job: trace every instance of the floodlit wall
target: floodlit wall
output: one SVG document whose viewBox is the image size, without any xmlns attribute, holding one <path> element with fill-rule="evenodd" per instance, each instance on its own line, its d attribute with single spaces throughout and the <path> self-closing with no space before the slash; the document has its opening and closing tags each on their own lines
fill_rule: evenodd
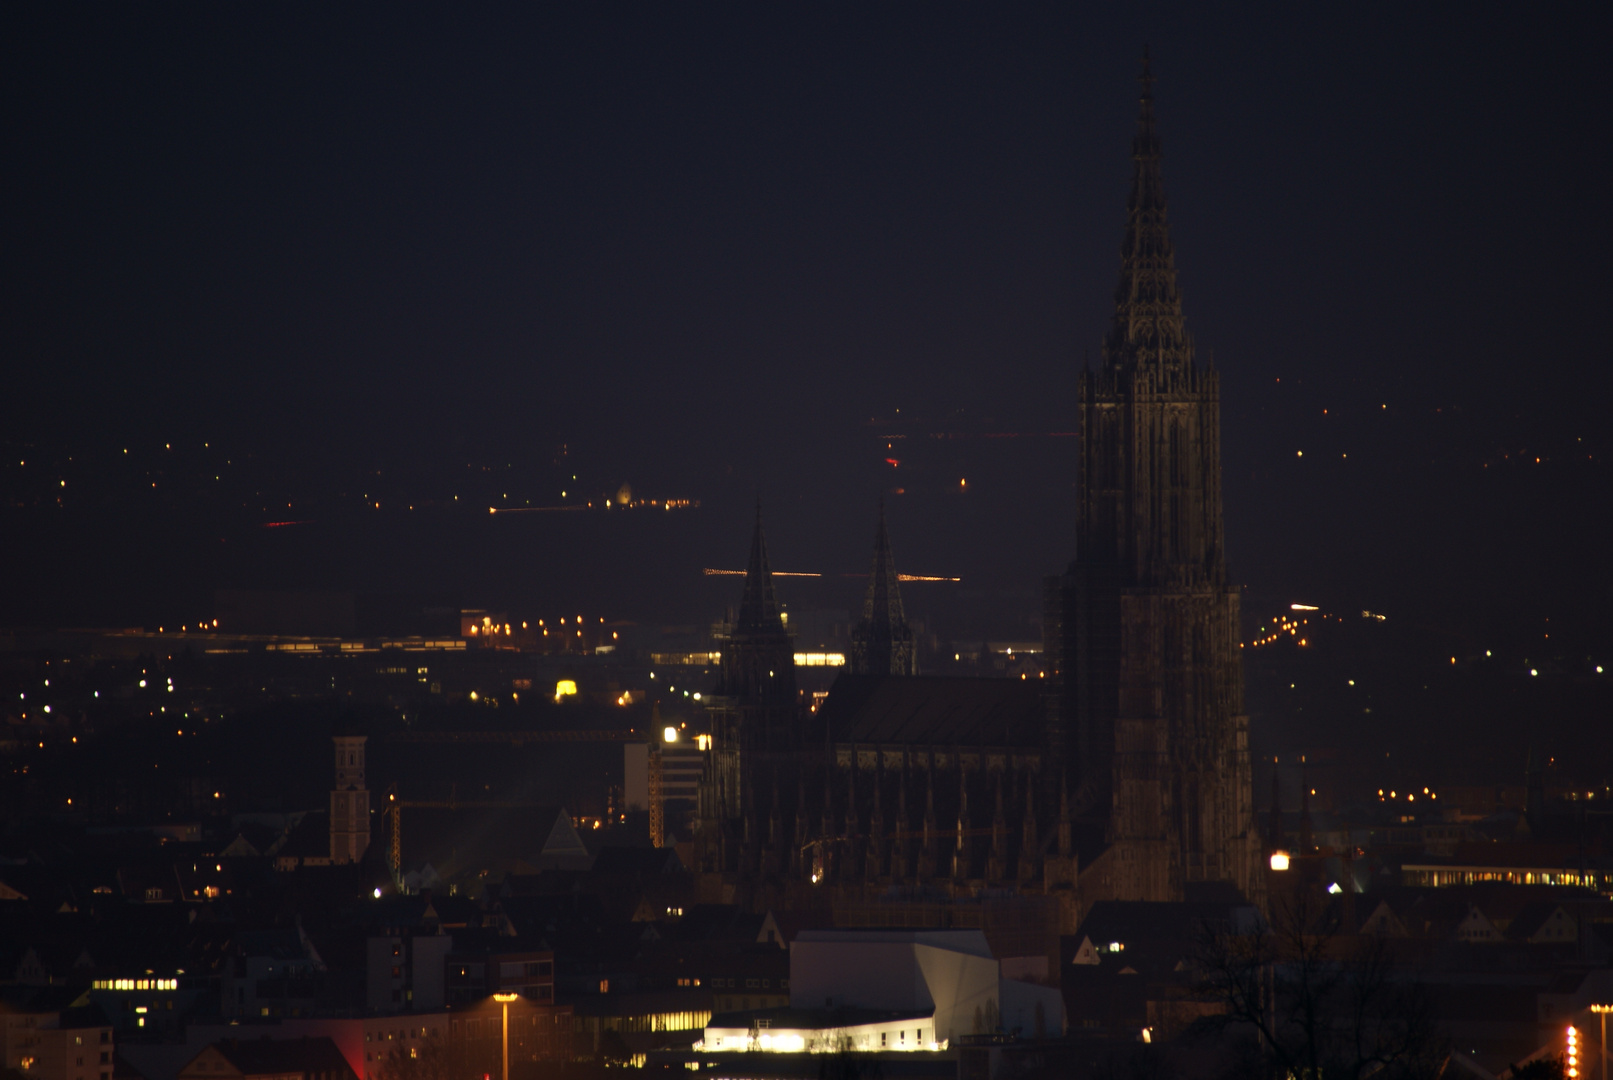
<svg viewBox="0 0 1613 1080">
<path fill-rule="evenodd" d="M 813 1009 L 846 1006 L 906 1012 L 933 1012 L 934 1040 L 943 1042 L 975 1031 L 977 1010 L 982 1022 L 999 1013 L 999 967 L 980 931 L 803 931 L 791 945 L 791 1003 L 794 1008 Z"/>
<path fill-rule="evenodd" d="M 1059 988 L 1008 979 L 1000 981 L 1001 1028 L 1006 1032 L 1028 1038 L 1060 1037 L 1066 1033 L 1066 1015 L 1063 996 Z"/>
</svg>

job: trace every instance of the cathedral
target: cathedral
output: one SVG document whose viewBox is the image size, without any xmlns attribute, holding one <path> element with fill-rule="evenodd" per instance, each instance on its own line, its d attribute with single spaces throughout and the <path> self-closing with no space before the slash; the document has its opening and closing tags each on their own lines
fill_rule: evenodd
<svg viewBox="0 0 1613 1080">
<path fill-rule="evenodd" d="M 831 904 L 838 924 L 909 925 L 983 925 L 963 908 L 991 896 L 1049 912 L 1054 936 L 1098 899 L 1173 900 L 1233 888 L 1257 903 L 1265 895 L 1261 841 L 1254 826 L 1247 724 L 1243 711 L 1237 592 L 1227 581 L 1222 519 L 1218 376 L 1213 363 L 1199 364 L 1184 323 L 1166 215 L 1151 79 L 1145 62 L 1119 282 L 1099 368 L 1080 374 L 1078 403 L 1081 449 L 1075 555 L 1067 570 L 1044 583 L 1044 646 L 1049 678 L 1037 681 L 920 675 L 881 506 L 863 613 L 853 632 L 848 666 L 817 710 L 803 708 L 794 680 L 793 645 L 775 591 L 758 509 L 740 607 L 722 642 L 718 684 L 707 700 L 712 733 L 695 822 L 695 867 L 717 898 L 779 908 Z"/>
</svg>

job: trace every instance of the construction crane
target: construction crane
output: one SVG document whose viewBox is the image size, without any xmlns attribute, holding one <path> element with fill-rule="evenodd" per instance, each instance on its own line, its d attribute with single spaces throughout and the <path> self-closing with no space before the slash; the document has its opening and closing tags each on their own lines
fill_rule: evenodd
<svg viewBox="0 0 1613 1080">
<path fill-rule="evenodd" d="M 594 742 L 622 742 L 649 741 L 649 736 L 632 729 L 619 730 L 517 731 L 407 731 L 391 733 L 388 738 L 394 741 L 411 743 L 508 744 L 513 745 Z"/>
<path fill-rule="evenodd" d="M 665 831 L 662 761 L 660 745 L 652 743 L 649 749 L 648 758 L 647 796 L 649 817 L 649 830 L 652 846 L 658 849 L 664 847 Z"/>
</svg>

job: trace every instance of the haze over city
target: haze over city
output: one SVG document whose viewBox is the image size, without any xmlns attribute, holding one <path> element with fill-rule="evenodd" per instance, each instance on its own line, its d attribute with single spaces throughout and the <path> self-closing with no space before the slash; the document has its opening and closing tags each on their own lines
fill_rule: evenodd
<svg viewBox="0 0 1613 1080">
<path fill-rule="evenodd" d="M 834 956 L 853 928 L 976 926 L 1003 976 L 1042 955 L 1015 1039 L 1048 1039 L 1055 998 L 1073 1040 L 1095 991 L 1061 970 L 1101 926 L 1132 927 L 1129 904 L 1226 904 L 1279 925 L 1284 903 L 1451 886 L 1470 845 L 1561 845 L 1550 883 L 1579 951 L 1522 967 L 1587 973 L 1579 1005 L 1606 1000 L 1608 836 L 1599 801 L 1613 797 L 1611 372 L 1600 318 L 1610 286 L 1608 16 L 1587 6 L 1213 10 L 1170 4 L 1103 8 L 527 8 L 21 7 L 0 15 L 6 126 L 0 422 L 0 625 L 10 858 L 85 917 L 123 854 L 79 855 L 73 837 L 166 828 L 199 859 L 310 849 L 242 891 L 347 943 L 363 937 L 344 902 L 455 898 L 472 928 L 496 924 L 501 900 L 618 890 L 654 871 L 683 883 L 609 914 L 679 941 L 681 911 Z M 663 989 L 650 961 L 568 951 L 547 909 L 507 931 L 550 981 L 536 1063 L 682 1067 L 689 1045 L 602 1047 L 608 977 Z M 904 852 L 895 805 L 914 832 L 943 772 L 938 818 L 960 853 Z M 710 1052 L 739 1004 L 688 999 L 673 1010 Z M 1041 930 L 1010 942 L 971 906 L 1010 891 Z M 312 1016 L 393 1014 L 330 974 Z M 1496 1076 L 1546 1040 L 1545 1027 L 1471 1054 Z M 1130 723 L 1160 737 L 1159 772 L 1128 774 Z M 233 1016 L 217 981 L 196 985 L 188 1024 Z M 1013 1034 L 1007 988 L 975 1019 L 969 1038 Z M 923 1047 L 969 1066 L 937 1003 Z M 1535 870 L 1497 863 L 1474 880 L 1545 888 Z M 47 939 L 32 928 L 7 938 L 11 966 Z M 1368 938 L 1369 908 L 1337 916 L 1344 938 Z M 172 1070 L 135 1050 L 130 1075 L 179 1080 Z M 1457 968 L 1428 954 L 1406 964 L 1438 983 Z M 1161 953 L 1191 951 L 1185 906 Z M 432 823 L 399 841 L 404 805 Z"/>
</svg>

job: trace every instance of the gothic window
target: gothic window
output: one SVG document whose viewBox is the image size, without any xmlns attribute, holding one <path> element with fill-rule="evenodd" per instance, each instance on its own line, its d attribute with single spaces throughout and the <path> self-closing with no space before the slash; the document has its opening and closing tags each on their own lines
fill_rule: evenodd
<svg viewBox="0 0 1613 1080">
<path fill-rule="evenodd" d="M 1121 451 L 1117 419 L 1113 414 L 1105 416 L 1103 427 L 1104 440 L 1103 457 L 1104 486 L 1111 488 L 1119 486 L 1120 455 Z"/>
<path fill-rule="evenodd" d="M 1188 850 L 1192 852 L 1201 851 L 1199 789 L 1196 777 L 1189 777 L 1186 782 L 1185 802 L 1186 816 L 1186 835 Z"/>
</svg>

